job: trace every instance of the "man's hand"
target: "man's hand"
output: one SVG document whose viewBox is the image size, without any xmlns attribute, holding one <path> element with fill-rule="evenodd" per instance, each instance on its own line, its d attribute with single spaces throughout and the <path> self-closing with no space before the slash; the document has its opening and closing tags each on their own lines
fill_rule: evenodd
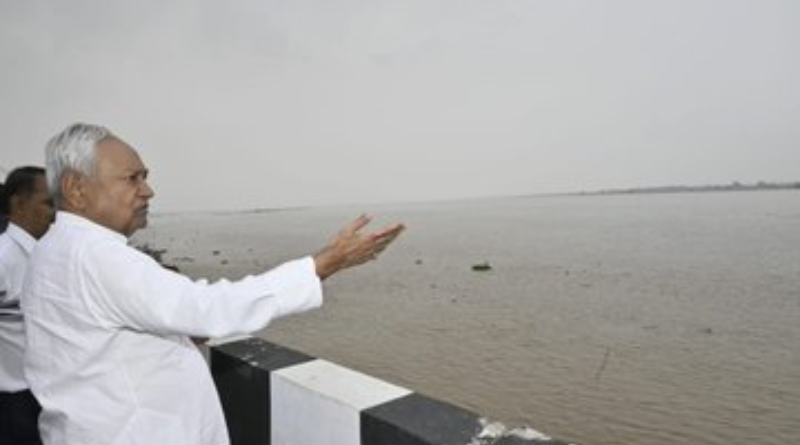
<svg viewBox="0 0 800 445">
<path fill-rule="evenodd" d="M 372 220 L 370 216 L 362 215 L 342 229 L 330 242 L 327 246 L 314 256 L 317 275 L 323 280 L 343 269 L 359 265 L 374 259 L 394 241 L 405 228 L 402 224 L 396 224 L 370 234 L 363 234 L 358 232 Z"/>
</svg>

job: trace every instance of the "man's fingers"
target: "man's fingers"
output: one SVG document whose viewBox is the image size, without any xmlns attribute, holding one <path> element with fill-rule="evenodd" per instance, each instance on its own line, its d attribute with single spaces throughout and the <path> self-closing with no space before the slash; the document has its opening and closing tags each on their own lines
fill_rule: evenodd
<svg viewBox="0 0 800 445">
<path fill-rule="evenodd" d="M 342 228 L 339 233 L 341 235 L 352 235 L 371 222 L 372 217 L 366 214 L 363 214 Z"/>
<path fill-rule="evenodd" d="M 372 234 L 371 236 L 373 240 L 376 240 L 384 238 L 388 238 L 392 239 L 398 236 L 405 228 L 404 224 L 397 224 L 390 226 Z"/>
<path fill-rule="evenodd" d="M 373 235 L 373 241 L 371 259 L 374 259 L 390 245 L 402 232 L 405 228 L 402 224 L 398 224 Z"/>
<path fill-rule="evenodd" d="M 372 221 L 372 216 L 366 214 L 362 214 L 355 220 L 350 224 L 351 233 L 357 232 Z"/>
<path fill-rule="evenodd" d="M 341 240 L 350 245 L 351 250 L 350 265 L 360 264 L 375 259 L 377 255 L 386 249 L 399 235 L 406 227 L 402 224 L 393 224 L 375 232 L 363 235 L 359 235 L 357 232 L 372 221 L 372 217 L 364 213 L 342 229 L 340 234 Z"/>
</svg>

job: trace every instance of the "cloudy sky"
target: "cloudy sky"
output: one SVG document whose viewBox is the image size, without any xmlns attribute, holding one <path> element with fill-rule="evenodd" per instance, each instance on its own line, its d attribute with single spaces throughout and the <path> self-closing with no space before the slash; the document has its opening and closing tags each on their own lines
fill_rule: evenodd
<svg viewBox="0 0 800 445">
<path fill-rule="evenodd" d="M 42 163 L 45 141 L 71 122 L 102 123 L 138 149 L 151 169 L 157 195 L 152 207 L 161 211 L 232 209 L 417 200 L 571 191 L 654 185 L 800 180 L 800 2 L 793 0 L 332 0 L 26 1 L 0 0 L 0 165 L 4 169 L 25 163 Z"/>
</svg>

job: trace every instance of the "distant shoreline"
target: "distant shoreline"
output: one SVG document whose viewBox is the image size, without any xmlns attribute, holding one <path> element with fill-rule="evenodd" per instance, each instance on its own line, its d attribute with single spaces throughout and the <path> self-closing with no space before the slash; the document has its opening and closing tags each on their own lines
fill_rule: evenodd
<svg viewBox="0 0 800 445">
<path fill-rule="evenodd" d="M 600 196 L 647 194 L 722 192 L 757 191 L 800 190 L 800 181 L 792 182 L 761 182 L 749 184 L 736 182 L 723 185 L 704 185 L 700 186 L 682 185 L 643 187 L 639 187 L 623 189 L 605 189 L 589 191 L 578 191 L 556 192 L 547 193 L 495 195 L 425 200 L 403 200 L 387 202 L 361 203 L 344 203 L 324 205 L 304 205 L 268 208 L 216 209 L 173 211 L 161 211 L 152 213 L 159 216 L 168 216 L 192 214 L 206 214 L 220 216 L 269 213 L 276 212 L 297 211 L 316 208 L 364 205 L 392 205 L 415 204 L 445 203 L 499 199 L 509 199 L 543 197 Z"/>
<path fill-rule="evenodd" d="M 564 195 L 578 196 L 616 195 L 627 194 L 656 194 L 679 193 L 731 192 L 740 191 L 786 190 L 800 190 L 800 181 L 796 182 L 786 182 L 776 183 L 760 182 L 749 184 L 734 182 L 730 184 L 718 185 L 705 185 L 699 186 L 679 185 L 648 187 L 642 187 L 623 189 L 608 189 L 593 191 L 585 191 L 566 193 Z"/>
</svg>

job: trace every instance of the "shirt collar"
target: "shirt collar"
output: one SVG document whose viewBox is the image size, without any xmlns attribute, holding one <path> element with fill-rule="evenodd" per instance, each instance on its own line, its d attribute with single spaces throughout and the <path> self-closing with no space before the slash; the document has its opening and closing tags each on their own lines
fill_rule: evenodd
<svg viewBox="0 0 800 445">
<path fill-rule="evenodd" d="M 56 224 L 63 225 L 83 227 L 88 229 L 105 233 L 106 235 L 116 239 L 124 243 L 127 243 L 127 237 L 119 233 L 97 223 L 82 216 L 72 213 L 64 211 L 57 211 L 56 216 Z"/>
<path fill-rule="evenodd" d="M 17 225 L 10 221 L 7 227 L 6 232 L 27 254 L 30 254 L 36 244 L 37 240 L 26 231 Z"/>
</svg>

